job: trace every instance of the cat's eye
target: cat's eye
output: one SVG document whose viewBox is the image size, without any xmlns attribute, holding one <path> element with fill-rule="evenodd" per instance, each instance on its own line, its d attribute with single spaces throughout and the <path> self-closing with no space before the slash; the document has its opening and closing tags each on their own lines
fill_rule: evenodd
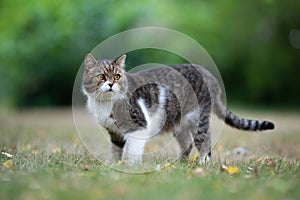
<svg viewBox="0 0 300 200">
<path fill-rule="evenodd" d="M 97 76 L 99 80 L 104 80 L 105 79 L 105 75 L 101 74 Z"/>
<path fill-rule="evenodd" d="M 121 75 L 119 74 L 115 74 L 114 76 L 114 80 L 119 80 L 121 77 Z"/>
</svg>

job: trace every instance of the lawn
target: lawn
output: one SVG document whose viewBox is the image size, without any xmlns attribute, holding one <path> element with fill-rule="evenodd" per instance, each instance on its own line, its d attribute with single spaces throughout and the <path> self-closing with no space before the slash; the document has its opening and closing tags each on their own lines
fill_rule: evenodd
<svg viewBox="0 0 300 200">
<path fill-rule="evenodd" d="M 79 139 L 74 124 L 71 109 L 36 109 L 17 111 L 10 111 L 4 110 L 0 115 L 0 199 L 109 199 L 206 199 L 300 199 L 300 139 L 300 113 L 256 111 L 242 110 L 234 110 L 238 114 L 248 117 L 252 117 L 260 119 L 269 119 L 276 123 L 276 130 L 263 133 L 247 133 L 225 127 L 218 141 L 213 150 L 213 159 L 209 165 L 199 166 L 194 162 L 193 157 L 188 161 L 183 163 L 168 163 L 155 172 L 144 174 L 129 174 L 111 169 L 92 157 L 85 149 Z"/>
</svg>

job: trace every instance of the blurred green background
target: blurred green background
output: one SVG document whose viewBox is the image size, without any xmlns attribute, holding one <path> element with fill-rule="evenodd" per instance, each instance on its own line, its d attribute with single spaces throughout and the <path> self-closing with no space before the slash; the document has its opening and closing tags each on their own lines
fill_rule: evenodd
<svg viewBox="0 0 300 200">
<path fill-rule="evenodd" d="M 228 0 L 203 1 L 197 0 L 184 1 L 164 0 L 139 0 L 121 1 L 111 0 L 107 1 L 97 0 L 66 0 L 62 1 L 46 0 L 0 0 L 0 105 L 11 107 L 44 106 L 62 106 L 71 104 L 73 83 L 84 56 L 102 41 L 113 35 L 131 28 L 150 26 L 158 26 L 174 29 L 191 37 L 200 43 L 211 56 L 217 65 L 223 78 L 226 90 L 228 102 L 241 103 L 251 106 L 260 105 L 270 108 L 281 106 L 299 109 L 300 89 L 299 83 L 300 67 L 300 0 L 279 1 L 271 0 L 250 1 Z M 134 55 L 129 62 L 135 65 L 147 61 L 174 64 L 175 60 L 161 53 L 154 53 L 150 51 Z"/>
</svg>

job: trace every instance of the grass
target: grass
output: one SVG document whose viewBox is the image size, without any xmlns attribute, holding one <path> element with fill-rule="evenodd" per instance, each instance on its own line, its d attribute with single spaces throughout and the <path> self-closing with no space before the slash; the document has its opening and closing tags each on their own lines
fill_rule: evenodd
<svg viewBox="0 0 300 200">
<path fill-rule="evenodd" d="M 258 199 L 300 199 L 300 160 L 300 145 L 299 140 L 300 122 L 300 114 L 294 113 L 287 113 L 244 111 L 236 112 L 247 117 L 266 118 L 270 119 L 276 123 L 276 130 L 268 133 L 245 133 L 226 127 L 213 151 L 213 158 L 210 164 L 205 166 L 198 166 L 192 159 L 184 163 L 169 164 L 162 167 L 161 171 L 139 175 L 119 172 L 108 167 L 92 157 L 80 143 L 73 122 L 71 110 L 67 109 L 51 109 L 47 110 L 7 111 L 0 113 L 0 152 L 10 153 L 0 155 L 0 199 L 7 199 L 144 199 Z M 233 151 L 237 146 L 247 150 L 247 155 L 238 155 Z M 233 165 L 235 170 L 231 171 L 225 168 Z M 14 155 L 11 159 L 9 154 Z"/>
</svg>

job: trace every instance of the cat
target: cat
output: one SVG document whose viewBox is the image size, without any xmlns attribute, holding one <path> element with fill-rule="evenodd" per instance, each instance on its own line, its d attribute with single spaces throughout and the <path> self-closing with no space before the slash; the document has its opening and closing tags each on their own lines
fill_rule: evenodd
<svg viewBox="0 0 300 200">
<path fill-rule="evenodd" d="M 84 71 L 82 81 L 82 88 L 83 92 L 87 97 L 87 107 L 91 114 L 93 114 L 98 123 L 106 129 L 110 136 L 112 145 L 111 149 L 114 160 L 126 160 L 131 165 L 135 165 L 141 163 L 145 145 L 149 139 L 158 134 L 165 132 L 172 132 L 178 143 L 181 150 L 180 159 L 187 159 L 193 147 L 196 146 L 199 154 L 199 163 L 204 163 L 209 161 L 211 156 L 211 140 L 209 132 L 209 122 L 211 111 L 212 111 L 227 124 L 238 129 L 250 131 L 261 131 L 275 128 L 272 122 L 265 121 L 244 119 L 237 116 L 231 112 L 222 104 L 221 97 L 221 88 L 217 79 L 207 70 L 202 66 L 191 64 L 181 64 L 173 66 L 168 66 L 158 67 L 134 73 L 129 73 L 125 72 L 125 66 L 126 54 L 114 60 L 96 60 L 92 54 L 86 54 L 84 61 Z"/>
</svg>

